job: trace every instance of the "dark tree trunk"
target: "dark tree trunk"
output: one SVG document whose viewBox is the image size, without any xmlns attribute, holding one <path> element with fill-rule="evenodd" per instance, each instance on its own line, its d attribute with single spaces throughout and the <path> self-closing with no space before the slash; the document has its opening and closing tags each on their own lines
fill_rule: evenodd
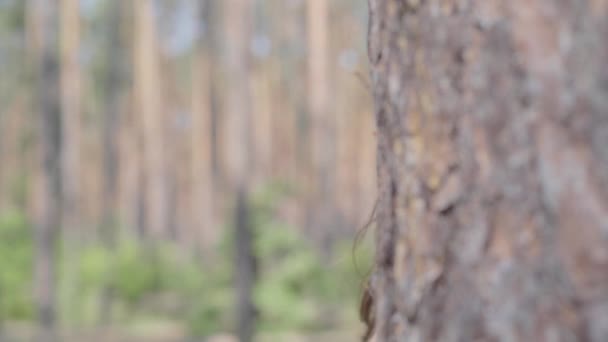
<svg viewBox="0 0 608 342">
<path fill-rule="evenodd" d="M 256 274 L 257 266 L 256 259 L 253 248 L 253 233 L 251 225 L 251 219 L 248 202 L 247 193 L 246 189 L 239 189 L 237 196 L 235 214 L 235 225 L 236 231 L 235 235 L 236 261 L 236 287 L 237 303 L 236 307 L 237 311 L 237 333 L 241 342 L 253 341 L 255 330 L 255 322 L 256 310 L 253 300 L 253 292 L 256 281 Z"/>
<path fill-rule="evenodd" d="M 226 85 L 230 90 L 225 99 L 226 103 L 225 130 L 223 140 L 226 147 L 226 170 L 232 184 L 235 204 L 233 214 L 235 230 L 236 266 L 235 264 L 236 313 L 237 334 L 240 342 L 249 342 L 254 339 L 255 331 L 255 309 L 253 301 L 253 291 L 256 276 L 255 257 L 253 249 L 253 229 L 248 206 L 249 191 L 251 179 L 253 143 L 251 130 L 253 119 L 251 109 L 251 95 L 249 85 L 251 70 L 251 62 L 248 48 L 251 37 L 254 1 L 246 0 L 235 0 L 223 2 L 227 45 L 226 50 L 225 62 L 228 71 L 226 75 Z"/>
<path fill-rule="evenodd" d="M 118 188 L 119 155 L 118 140 L 119 124 L 123 99 L 121 95 L 125 90 L 127 64 L 128 58 L 125 52 L 125 44 L 123 40 L 122 23 L 124 18 L 125 6 L 119 0 L 111 0 L 107 14 L 108 22 L 106 54 L 107 71 L 103 80 L 105 101 L 106 105 L 102 127 L 103 165 L 102 210 L 103 219 L 101 235 L 106 244 L 111 246 L 115 237 L 113 231 L 116 224 L 116 207 Z"/>
<path fill-rule="evenodd" d="M 128 55 L 125 51 L 124 33 L 122 27 L 128 6 L 119 0 L 111 0 L 108 6 L 106 16 L 108 23 L 106 34 L 105 59 L 107 66 L 107 72 L 102 79 L 106 106 L 102 123 L 102 135 L 103 171 L 101 207 L 102 211 L 102 219 L 100 231 L 100 236 L 103 243 L 109 250 L 114 250 L 117 240 L 118 219 L 117 214 L 119 161 L 119 126 L 122 104 L 122 95 L 125 91 Z M 106 285 L 103 289 L 100 298 L 99 320 L 102 325 L 112 324 L 112 317 L 111 313 L 114 295 L 111 286 Z M 108 274 L 106 277 L 110 278 L 114 275 Z"/>
<path fill-rule="evenodd" d="M 35 271 L 36 296 L 38 320 L 42 329 L 39 340 L 43 342 L 53 341 L 56 316 L 55 285 L 56 281 L 55 258 L 55 246 L 61 222 L 62 194 L 61 169 L 61 127 L 59 69 L 57 50 L 57 32 L 58 28 L 57 15 L 57 2 L 50 0 L 46 1 L 38 0 L 37 5 L 38 16 L 43 34 L 41 45 L 40 55 L 37 61 L 37 89 L 39 120 L 40 143 L 42 175 L 40 192 L 41 196 L 41 212 L 37 219 L 35 236 L 36 244 Z"/>
<path fill-rule="evenodd" d="M 608 100 L 608 5 L 605 1 L 523 0 L 499 1 L 369 0 L 371 13 L 369 47 L 378 134 L 378 179 L 379 193 L 376 270 L 371 282 L 375 301 L 376 339 L 385 341 L 608 341 Z"/>
</svg>

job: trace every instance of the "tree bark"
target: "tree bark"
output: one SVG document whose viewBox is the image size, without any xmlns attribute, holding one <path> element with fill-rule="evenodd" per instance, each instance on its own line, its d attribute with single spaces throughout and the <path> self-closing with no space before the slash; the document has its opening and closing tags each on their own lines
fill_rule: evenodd
<svg viewBox="0 0 608 342">
<path fill-rule="evenodd" d="M 165 113 L 163 109 L 162 76 L 156 20 L 154 13 L 154 2 L 150 0 L 134 0 L 135 37 L 134 59 L 135 73 L 134 90 L 136 94 L 137 108 L 142 129 L 142 141 L 145 181 L 144 212 L 147 232 L 158 239 L 166 234 L 168 213 L 165 154 L 167 149 L 165 145 L 164 120 Z"/>
<path fill-rule="evenodd" d="M 369 50 L 378 136 L 378 194 L 376 271 L 372 278 L 375 305 L 377 341 L 608 341 L 608 151 L 608 64 L 608 3 L 604 1 L 493 1 L 481 0 L 459 1 L 369 0 L 370 12 Z"/>
<path fill-rule="evenodd" d="M 63 158 L 62 163 L 62 181 L 64 194 L 63 217 L 63 225 L 66 230 L 76 234 L 80 224 L 80 215 L 82 211 L 79 207 L 82 199 L 80 195 L 80 183 L 79 178 L 80 172 L 81 120 L 80 116 L 81 106 L 81 100 L 80 88 L 81 88 L 79 55 L 80 39 L 80 20 L 79 3 L 75 0 L 61 0 L 61 38 L 61 81 L 62 127 Z"/>
<path fill-rule="evenodd" d="M 225 2 L 225 23 L 227 46 L 226 64 L 227 70 L 227 106 L 224 142 L 226 146 L 227 169 L 233 189 L 234 199 L 233 220 L 235 227 L 235 254 L 236 308 L 237 334 L 241 342 L 249 342 L 253 340 L 255 332 L 255 307 L 253 301 L 253 291 L 256 275 L 256 260 L 253 251 L 253 238 L 252 225 L 249 207 L 249 190 L 251 178 L 253 144 L 251 128 L 253 120 L 251 109 L 251 95 L 249 85 L 250 73 L 250 54 L 249 50 L 250 34 L 253 27 L 252 22 L 254 0 L 234 0 Z"/>
<path fill-rule="evenodd" d="M 204 25 L 209 26 L 211 5 L 209 0 L 193 0 L 193 7 L 196 11 L 197 25 L 197 38 L 193 60 L 192 72 L 191 99 L 192 130 L 191 137 L 191 185 L 192 197 L 191 206 L 192 222 L 196 237 L 197 245 L 207 252 L 217 241 L 217 235 L 213 230 L 215 225 L 214 214 L 215 193 L 213 174 L 213 157 L 215 145 L 213 141 L 213 124 L 211 100 L 211 65 L 212 61 L 209 46 L 206 42 L 210 34 Z"/>
<path fill-rule="evenodd" d="M 61 139 L 62 141 L 60 101 L 60 74 L 58 56 L 58 17 L 56 0 L 38 0 L 33 10 L 38 11 L 35 17 L 39 22 L 40 34 L 39 56 L 36 60 L 37 84 L 37 109 L 39 116 L 40 147 L 42 175 L 40 192 L 41 196 L 40 211 L 37 217 L 35 236 L 36 249 L 34 277 L 36 286 L 35 290 L 38 319 L 41 329 L 38 341 L 45 342 L 53 341 L 55 336 L 56 310 L 55 290 L 56 280 L 55 258 L 56 254 L 55 246 L 61 223 L 61 214 L 63 199 L 61 166 L 62 154 Z"/>
<path fill-rule="evenodd" d="M 329 255 L 332 249 L 333 229 L 337 223 L 334 197 L 335 187 L 336 131 L 335 115 L 330 111 L 330 102 L 331 90 L 329 84 L 330 79 L 329 74 L 329 4 L 327 0 L 309 0 L 307 4 L 308 75 L 308 110 L 310 117 L 310 133 L 308 142 L 311 149 L 310 188 L 312 192 L 310 197 L 309 220 L 309 225 L 313 237 L 322 248 L 325 255 Z"/>
<path fill-rule="evenodd" d="M 81 148 L 83 144 L 81 131 L 82 127 L 81 118 L 81 85 L 80 48 L 80 5 L 78 0 L 60 0 L 60 24 L 61 76 L 61 133 L 62 157 L 61 164 L 63 198 L 62 215 L 62 230 L 66 232 L 62 252 L 66 262 L 62 272 L 59 277 L 63 278 L 69 292 L 73 292 L 77 285 L 77 259 L 78 251 L 83 235 L 82 227 L 84 206 L 80 203 L 84 201 L 82 187 Z M 74 304 L 71 296 L 63 302 L 68 308 Z"/>
<path fill-rule="evenodd" d="M 120 154 L 119 145 L 120 120 L 123 113 L 122 107 L 123 103 L 123 94 L 126 90 L 126 75 L 128 68 L 128 54 L 125 50 L 123 24 L 126 17 L 127 6 L 121 0 L 111 0 L 107 6 L 106 12 L 107 24 L 104 62 L 107 68 L 102 80 L 104 102 L 105 106 L 103 114 L 101 138 L 102 156 L 101 222 L 99 235 L 104 246 L 111 251 L 115 250 L 118 237 L 118 227 L 119 223 L 118 210 L 119 159 Z M 114 290 L 110 285 L 105 285 L 100 295 L 99 314 L 99 322 L 102 326 L 112 324 L 112 308 L 114 296 Z M 106 281 L 115 275 L 107 274 Z"/>
<path fill-rule="evenodd" d="M 122 115 L 123 95 L 125 91 L 126 78 L 128 54 L 124 52 L 125 48 L 122 25 L 124 20 L 127 16 L 123 14 L 125 5 L 117 0 L 112 0 L 108 6 L 107 15 L 108 20 L 107 41 L 105 60 L 107 64 L 107 72 L 104 76 L 103 85 L 105 103 L 104 116 L 102 123 L 103 177 L 102 184 L 102 229 L 101 236 L 106 245 L 110 246 L 114 245 L 116 224 L 118 223 L 117 210 L 119 167 L 119 142 L 120 120 Z"/>
</svg>

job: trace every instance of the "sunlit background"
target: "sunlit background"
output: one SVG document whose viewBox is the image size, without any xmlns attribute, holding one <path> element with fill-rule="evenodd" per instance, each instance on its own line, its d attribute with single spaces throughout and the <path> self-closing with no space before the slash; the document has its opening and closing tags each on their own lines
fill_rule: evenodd
<svg viewBox="0 0 608 342">
<path fill-rule="evenodd" d="M 361 332 L 357 302 L 373 253 L 365 242 L 353 250 L 354 235 L 369 220 L 375 201 L 375 136 L 366 62 L 367 9 L 365 0 L 0 0 L 0 341 L 93 341 L 238 341 L 240 336 L 254 335 L 254 341 L 354 341 Z"/>
</svg>

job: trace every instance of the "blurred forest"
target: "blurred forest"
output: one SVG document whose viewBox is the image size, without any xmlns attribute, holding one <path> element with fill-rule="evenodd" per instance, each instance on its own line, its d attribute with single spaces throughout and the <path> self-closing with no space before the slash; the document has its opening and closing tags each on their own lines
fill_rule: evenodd
<svg viewBox="0 0 608 342">
<path fill-rule="evenodd" d="M 376 197 L 374 128 L 366 62 L 366 3 L 361 0 L 0 0 L 0 340 L 15 341 L 208 341 L 352 341 L 358 335 L 356 302 L 372 253 L 366 244 L 353 250 L 353 238 L 372 213 Z"/>
</svg>

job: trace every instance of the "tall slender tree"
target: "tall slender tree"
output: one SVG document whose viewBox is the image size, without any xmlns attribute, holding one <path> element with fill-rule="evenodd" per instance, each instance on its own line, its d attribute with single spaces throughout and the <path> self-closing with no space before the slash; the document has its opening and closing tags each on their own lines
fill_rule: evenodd
<svg viewBox="0 0 608 342">
<path fill-rule="evenodd" d="M 101 138 L 102 155 L 101 204 L 101 217 L 100 236 L 104 245 L 110 250 L 114 250 L 118 239 L 117 229 L 119 224 L 118 201 L 119 168 L 120 124 L 123 112 L 124 95 L 127 91 L 126 83 L 128 75 L 128 54 L 125 50 L 124 29 L 126 6 L 121 0 L 110 0 L 107 5 L 105 16 L 107 24 L 104 39 L 104 62 L 105 66 L 101 81 L 104 101 Z M 101 324 L 111 323 L 111 315 L 113 299 L 113 289 L 107 285 L 102 291 L 100 298 L 100 309 L 99 316 Z M 115 276 L 109 273 L 108 277 Z"/>
<path fill-rule="evenodd" d="M 168 232 L 166 228 L 168 210 L 166 177 L 164 119 L 165 115 L 163 107 L 162 80 L 161 66 L 156 18 L 154 14 L 154 2 L 150 0 L 134 0 L 135 30 L 135 45 L 134 56 L 135 74 L 134 86 L 139 120 L 142 130 L 142 140 L 141 147 L 143 151 L 145 182 L 145 192 L 143 212 L 147 228 L 152 235 L 159 237 Z"/>
<path fill-rule="evenodd" d="M 81 148 L 82 144 L 81 133 L 81 77 L 80 54 L 80 5 L 78 0 L 60 0 L 59 18 L 61 81 L 61 134 L 62 156 L 61 165 L 63 198 L 62 215 L 62 225 L 65 247 L 62 252 L 68 262 L 61 275 L 71 292 L 76 284 L 76 264 L 79 242 L 82 237 L 83 211 L 82 181 L 81 158 Z M 69 296 L 67 305 L 71 307 L 73 297 Z"/>
<path fill-rule="evenodd" d="M 329 5 L 327 0 L 309 0 L 307 4 L 308 71 L 308 109 L 310 126 L 309 143 L 311 147 L 311 173 L 310 180 L 312 189 L 310 214 L 311 218 L 310 227 L 319 244 L 323 246 L 325 251 L 329 252 L 331 241 L 330 237 L 334 207 L 336 142 L 335 137 L 335 118 L 330 109 L 330 75 L 328 67 L 329 59 Z"/>
<path fill-rule="evenodd" d="M 38 56 L 35 60 L 37 108 L 40 138 L 41 186 L 39 190 L 40 196 L 40 211 L 36 219 L 35 241 L 36 245 L 35 270 L 36 298 L 38 320 L 42 329 L 38 339 L 42 342 L 54 341 L 56 318 L 56 304 L 55 287 L 56 281 L 55 254 L 55 247 L 61 223 L 61 215 L 63 199 L 61 166 L 62 154 L 61 139 L 62 141 L 60 101 L 60 73 L 58 55 L 58 3 L 54 0 L 35 0 L 30 9 L 36 12 L 31 16 L 37 21 L 35 25 L 39 28 Z"/>
<path fill-rule="evenodd" d="M 191 171 L 192 193 L 191 207 L 194 228 L 197 233 L 197 242 L 205 249 L 211 246 L 217 237 L 213 235 L 214 219 L 214 204 L 213 159 L 213 150 L 215 146 L 213 142 L 213 127 L 211 99 L 211 56 L 207 42 L 209 41 L 209 21 L 211 7 L 210 0 L 192 0 L 195 11 L 197 27 L 197 37 L 193 59 L 193 65 L 191 95 L 191 108 L 192 121 L 191 133 L 191 156 L 192 166 Z"/>
<path fill-rule="evenodd" d="M 62 216 L 64 228 L 72 234 L 77 234 L 77 230 L 81 224 L 79 203 L 81 203 L 80 192 L 80 170 L 81 122 L 81 82 L 79 57 L 80 43 L 80 8 L 78 0 L 61 0 L 60 19 L 61 65 L 62 142 L 62 182 L 64 194 L 63 212 Z"/>
<path fill-rule="evenodd" d="M 256 263 L 253 247 L 253 236 L 249 206 L 249 190 L 251 177 L 250 173 L 252 164 L 252 128 L 251 98 L 249 85 L 250 65 L 250 55 L 249 48 L 253 0 L 234 0 L 225 2 L 224 8 L 227 52 L 226 61 L 228 90 L 226 98 L 227 111 L 226 116 L 224 141 L 226 148 L 227 168 L 234 188 L 235 200 L 233 219 L 235 225 L 236 279 L 237 300 L 236 304 L 237 322 L 237 332 L 240 341 L 247 342 L 252 341 L 254 335 L 255 319 L 255 308 L 253 302 L 253 290 L 256 274 Z"/>
</svg>

